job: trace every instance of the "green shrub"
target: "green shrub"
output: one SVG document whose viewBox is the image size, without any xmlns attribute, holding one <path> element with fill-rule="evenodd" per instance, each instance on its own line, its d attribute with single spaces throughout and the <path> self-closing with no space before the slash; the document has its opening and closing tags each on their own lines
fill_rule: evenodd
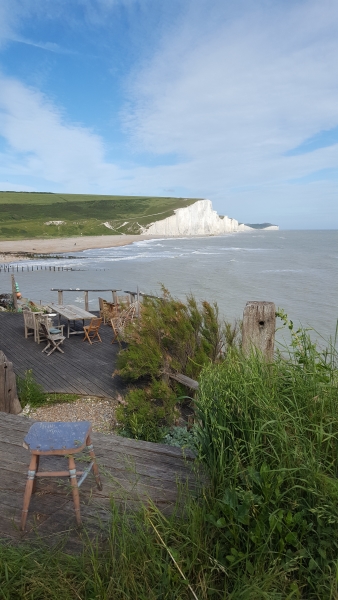
<svg viewBox="0 0 338 600">
<path fill-rule="evenodd" d="M 20 377 L 17 378 L 17 384 L 18 396 L 23 409 L 28 403 L 32 407 L 37 407 L 45 404 L 46 400 L 46 396 L 41 385 L 36 382 L 34 378 L 33 373 L 31 369 L 25 371 L 25 377 L 22 378 Z"/>
<path fill-rule="evenodd" d="M 175 419 L 178 401 L 185 388 L 172 380 L 162 381 L 163 375 L 171 371 L 176 371 L 196 380 L 204 365 L 222 360 L 228 346 L 237 344 L 240 329 L 227 323 L 223 324 L 219 320 L 217 304 L 211 305 L 207 302 L 202 302 L 200 306 L 192 295 L 188 296 L 186 303 L 175 299 L 163 287 L 163 298 L 145 298 L 139 320 L 131 324 L 125 329 L 124 339 L 128 346 L 119 352 L 117 363 L 118 373 L 125 379 L 146 386 L 143 392 L 131 392 L 127 397 L 128 406 L 118 410 L 118 418 L 125 433 L 131 437 L 153 441 L 162 440 L 164 428 L 170 427 Z"/>
<path fill-rule="evenodd" d="M 118 420 L 121 434 L 136 439 L 141 439 L 147 441 L 157 442 L 161 441 L 168 428 L 172 423 L 175 416 L 175 406 L 177 401 L 176 396 L 164 382 L 154 380 L 152 384 L 144 389 L 136 389 L 129 391 L 125 398 L 125 404 L 119 406 L 116 411 L 116 416 Z"/>
<path fill-rule="evenodd" d="M 201 370 L 206 363 L 222 360 L 229 344 L 236 344 L 239 332 L 238 326 L 231 327 L 228 323 L 222 324 L 219 318 L 217 304 L 210 304 L 205 301 L 199 305 L 192 295 L 188 296 L 185 303 L 172 297 L 167 290 L 163 288 L 163 298 L 144 298 L 140 319 L 127 327 L 124 333 L 124 338 L 128 346 L 119 352 L 117 365 L 119 374 L 127 380 L 136 381 L 142 377 L 159 378 L 165 372 L 169 370 L 177 371 L 197 380 Z"/>
</svg>

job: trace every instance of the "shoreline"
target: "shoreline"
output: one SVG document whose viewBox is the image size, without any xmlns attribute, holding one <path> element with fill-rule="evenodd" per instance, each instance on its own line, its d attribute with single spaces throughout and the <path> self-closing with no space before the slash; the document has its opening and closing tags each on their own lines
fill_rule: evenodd
<svg viewBox="0 0 338 600">
<path fill-rule="evenodd" d="M 90 249 L 109 248 L 128 245 L 138 241 L 156 239 L 161 236 L 143 235 L 113 235 L 109 236 L 89 236 L 65 238 L 35 239 L 31 239 L 7 241 L 0 241 L 0 263 L 9 263 L 18 261 L 29 260 L 36 258 L 44 258 L 40 255 L 45 255 L 64 253 L 79 252 Z"/>
</svg>

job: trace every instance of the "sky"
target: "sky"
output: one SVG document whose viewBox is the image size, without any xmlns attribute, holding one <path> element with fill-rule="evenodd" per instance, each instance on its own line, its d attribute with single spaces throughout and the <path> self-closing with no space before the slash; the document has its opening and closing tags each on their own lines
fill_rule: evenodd
<svg viewBox="0 0 338 600">
<path fill-rule="evenodd" d="M 284 229 L 338 229 L 338 1 L 333 0 L 0 0 L 0 190 L 191 197 L 211 199 L 215 210 L 245 223 L 272 222 Z"/>
</svg>

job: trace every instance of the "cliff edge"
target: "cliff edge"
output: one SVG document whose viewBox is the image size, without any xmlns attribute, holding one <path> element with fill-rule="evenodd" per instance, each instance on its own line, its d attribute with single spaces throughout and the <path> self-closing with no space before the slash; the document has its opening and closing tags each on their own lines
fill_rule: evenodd
<svg viewBox="0 0 338 600">
<path fill-rule="evenodd" d="M 174 215 L 152 223 L 148 226 L 142 229 L 142 233 L 150 235 L 174 237 L 179 236 L 219 235 L 227 233 L 232 233 L 242 231 L 253 231 L 257 228 L 243 224 L 239 224 L 238 220 L 224 216 L 219 216 L 217 212 L 212 208 L 212 202 L 207 199 L 203 199 L 183 208 L 179 208 L 174 211 Z M 269 226 L 261 229 L 278 229 L 278 226 Z"/>
</svg>

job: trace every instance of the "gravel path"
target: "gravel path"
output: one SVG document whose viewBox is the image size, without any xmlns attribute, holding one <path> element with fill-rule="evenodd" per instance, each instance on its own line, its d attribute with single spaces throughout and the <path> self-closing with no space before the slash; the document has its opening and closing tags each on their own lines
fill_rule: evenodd
<svg viewBox="0 0 338 600">
<path fill-rule="evenodd" d="M 69 421 L 80 421 L 84 420 L 92 422 L 93 431 L 109 434 L 112 433 L 116 425 L 115 410 L 118 405 L 118 400 L 92 397 L 78 398 L 80 399 L 69 403 L 64 403 L 54 404 L 50 406 L 44 406 L 33 409 L 26 407 L 21 414 L 30 418 L 40 421 L 47 421 L 51 422 L 60 421 L 64 422 Z"/>
</svg>

